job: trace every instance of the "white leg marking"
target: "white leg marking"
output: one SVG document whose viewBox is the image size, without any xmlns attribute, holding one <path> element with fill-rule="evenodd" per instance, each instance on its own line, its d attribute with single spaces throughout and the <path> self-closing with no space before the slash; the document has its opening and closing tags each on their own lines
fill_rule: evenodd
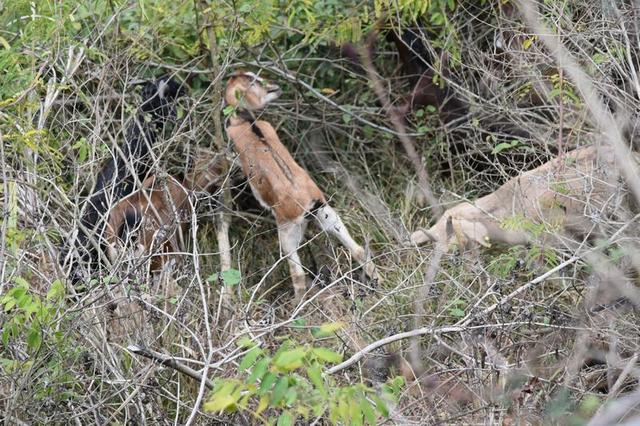
<svg viewBox="0 0 640 426">
<path fill-rule="evenodd" d="M 317 210 L 315 214 L 316 219 L 321 229 L 336 237 L 351 253 L 354 259 L 364 266 L 365 272 L 370 278 L 378 278 L 375 266 L 371 260 L 366 256 L 364 248 L 357 243 L 353 239 L 336 211 L 331 207 L 326 205 Z"/>
<path fill-rule="evenodd" d="M 284 256 L 287 256 L 290 272 L 293 283 L 296 298 L 299 302 L 306 291 L 306 275 L 297 251 L 301 242 L 303 235 L 304 222 L 299 223 L 289 222 L 278 226 L 278 233 L 281 249 Z"/>
</svg>

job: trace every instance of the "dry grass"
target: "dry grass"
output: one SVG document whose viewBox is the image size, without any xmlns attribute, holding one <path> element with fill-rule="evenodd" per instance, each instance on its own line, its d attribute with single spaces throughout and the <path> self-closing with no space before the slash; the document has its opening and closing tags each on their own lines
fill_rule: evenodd
<svg viewBox="0 0 640 426">
<path fill-rule="evenodd" d="M 638 417 L 638 337 L 638 229 L 634 222 L 613 217 L 591 218 L 602 232 L 596 239 L 568 234 L 572 244 L 474 250 L 444 254 L 436 278 L 424 281 L 435 250 L 406 246 L 411 231 L 435 223 L 429 211 L 416 200 L 415 173 L 365 76 L 357 73 L 333 51 L 305 51 L 283 63 L 264 49 L 257 59 L 234 51 L 220 64 L 224 73 L 241 64 L 284 82 L 292 74 L 300 81 L 286 84 L 284 97 L 262 117 L 272 122 L 296 159 L 313 175 L 356 239 L 367 243 L 385 280 L 372 287 L 342 247 L 311 225 L 301 256 L 314 285 L 306 304 L 294 309 L 288 304 L 293 294 L 271 215 L 257 208 L 243 184 L 237 165 L 228 174 L 235 202 L 224 212 L 231 220 L 232 267 L 242 274 L 229 299 L 221 302 L 219 282 L 207 279 L 219 271 L 214 213 L 221 210 L 216 194 L 200 198 L 188 246 L 173 268 L 153 277 L 145 269 L 145 259 L 133 258 L 115 264 L 78 295 L 67 282 L 66 297 L 42 326 L 43 340 L 37 351 L 27 346 L 27 326 L 0 346 L 0 406 L 7 424 L 181 424 L 252 423 L 252 418 L 201 413 L 205 387 L 186 376 L 126 351 L 134 343 L 169 355 L 210 378 L 231 377 L 243 351 L 236 342 L 246 334 L 275 350 L 286 335 L 301 342 L 313 342 L 309 328 L 326 322 L 343 320 L 349 325 L 336 337 L 316 342 L 350 356 L 372 342 L 423 327 L 411 365 L 419 379 L 407 384 L 390 417 L 389 424 L 606 424 Z M 168 63 L 154 56 L 148 39 L 125 45 L 116 33 L 97 31 L 73 74 L 66 66 L 69 46 L 60 43 L 51 54 L 36 54 L 34 68 L 44 68 L 41 80 L 26 92 L 18 108 L 0 106 L 2 236 L 0 294 L 7 295 L 19 276 L 28 281 L 32 294 L 44 300 L 55 279 L 66 279 L 69 265 L 58 261 L 64 242 L 74 237 L 84 200 L 102 163 L 111 156 L 140 100 L 133 81 L 169 72 L 188 82 L 191 92 L 180 101 L 177 120 L 154 147 L 153 173 L 180 175 L 198 149 L 214 150 L 211 76 L 203 72 L 208 51 L 193 56 L 188 63 Z M 457 30 L 459 60 L 448 70 L 446 84 L 470 107 L 467 119 L 445 124 L 433 113 L 410 115 L 408 125 L 431 178 L 430 185 L 444 208 L 490 193 L 512 177 L 576 147 L 606 142 L 571 74 L 559 71 L 548 47 L 511 4 L 495 1 L 482 7 L 462 1 L 449 18 Z M 635 146 L 638 101 L 636 9 L 626 3 L 603 11 L 594 3 L 573 1 L 542 6 L 543 20 L 584 71 L 598 101 L 614 112 L 626 146 Z M 406 80 L 400 78 L 393 47 L 380 41 L 374 63 L 394 101 L 409 90 Z M 410 339 L 389 339 L 394 341 L 369 353 L 364 360 L 395 352 L 410 360 Z M 345 383 L 355 383 L 373 374 L 360 362 L 334 373 Z M 39 111 L 54 73 L 67 79 L 44 117 Z M 438 71 L 440 50 L 428 43 L 432 55 L 424 59 Z M 3 330 L 17 317 L 16 309 L 0 313 Z M 519 143 L 496 154 L 497 146 L 515 140 Z"/>
</svg>

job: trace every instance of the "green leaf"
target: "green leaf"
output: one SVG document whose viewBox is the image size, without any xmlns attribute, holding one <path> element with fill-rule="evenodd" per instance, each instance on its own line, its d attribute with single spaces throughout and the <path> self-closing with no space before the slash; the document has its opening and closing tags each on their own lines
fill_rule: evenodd
<svg viewBox="0 0 640 426">
<path fill-rule="evenodd" d="M 228 116 L 232 114 L 234 112 L 235 108 L 235 107 L 231 105 L 227 105 L 223 110 L 223 112 L 224 116 Z"/>
<path fill-rule="evenodd" d="M 64 295 L 65 291 L 64 285 L 61 281 L 57 279 L 52 283 L 51 287 L 47 293 L 47 299 L 50 300 L 57 300 L 61 299 Z"/>
<path fill-rule="evenodd" d="M 16 304 L 16 300 L 14 299 L 11 299 L 7 300 L 4 307 L 4 311 L 7 312 L 11 310 L 15 305 Z"/>
<path fill-rule="evenodd" d="M 7 296 L 5 296 L 5 299 L 15 299 L 16 301 L 21 299 L 25 295 L 27 290 L 25 288 L 21 287 L 15 287 L 8 291 Z"/>
<path fill-rule="evenodd" d="M 376 404 L 376 408 L 384 417 L 388 417 L 389 415 L 389 411 L 386 405 L 383 400 L 379 396 L 375 395 L 371 396 Z"/>
<path fill-rule="evenodd" d="M 289 387 L 289 388 L 286 393 L 284 398 L 285 402 L 285 405 L 290 406 L 292 406 L 297 399 L 298 395 L 297 391 L 295 387 Z"/>
<path fill-rule="evenodd" d="M 595 53 L 592 58 L 594 62 L 598 65 L 599 65 L 605 62 L 609 59 L 609 56 L 601 53 Z"/>
<path fill-rule="evenodd" d="M 383 387 L 389 395 L 389 396 L 394 397 L 398 394 L 399 394 L 401 390 L 405 383 L 404 377 L 402 376 L 396 376 L 396 377 L 392 379 L 389 383 L 384 385 Z"/>
<path fill-rule="evenodd" d="M 267 408 L 269 403 L 269 399 L 267 395 L 264 395 L 260 398 L 258 406 L 256 409 L 255 414 L 258 415 Z"/>
<path fill-rule="evenodd" d="M 560 88 L 555 88 L 548 92 L 549 99 L 553 99 L 556 97 L 557 97 L 562 93 L 562 89 Z"/>
<path fill-rule="evenodd" d="M 453 308 L 449 311 L 452 316 L 460 318 L 460 317 L 464 317 L 465 313 L 465 311 L 461 309 L 457 308 Z"/>
<path fill-rule="evenodd" d="M 278 377 L 275 373 L 271 372 L 268 372 L 263 378 L 260 387 L 258 391 L 258 395 L 263 395 L 269 391 L 277 379 Z"/>
<path fill-rule="evenodd" d="M 0 36 L 0 46 L 1 44 L 3 48 L 7 50 L 11 50 L 11 46 L 9 44 L 6 39 Z"/>
<path fill-rule="evenodd" d="M 240 338 L 236 343 L 238 347 L 242 348 L 249 349 L 255 346 L 257 344 L 251 338 L 245 335 Z"/>
<path fill-rule="evenodd" d="M 325 323 L 318 327 L 312 329 L 312 334 L 314 338 L 321 338 L 330 336 L 334 334 L 338 330 L 345 326 L 344 322 L 333 322 L 329 323 Z"/>
<path fill-rule="evenodd" d="M 292 414 L 290 412 L 286 411 L 279 416 L 277 423 L 277 426 L 292 426 L 294 422 L 294 418 Z"/>
<path fill-rule="evenodd" d="M 327 392 L 325 388 L 320 365 L 315 363 L 307 369 L 307 375 L 316 389 L 320 392 L 322 396 L 327 397 Z"/>
<path fill-rule="evenodd" d="M 499 144 L 495 146 L 491 153 L 494 154 L 494 155 L 499 153 L 512 147 L 510 143 L 502 142 L 504 143 L 499 143 Z"/>
<path fill-rule="evenodd" d="M 27 344 L 29 348 L 33 349 L 37 349 L 39 346 L 42 340 L 41 330 L 34 325 L 30 328 L 30 329 L 27 335 Z"/>
<path fill-rule="evenodd" d="M 335 352 L 325 348 L 319 347 L 312 350 L 313 354 L 319 359 L 326 362 L 333 363 L 337 363 L 341 362 L 343 358 L 341 354 Z"/>
<path fill-rule="evenodd" d="M 276 384 L 271 395 L 271 399 L 270 402 L 273 407 L 277 406 L 283 399 L 288 389 L 288 381 L 289 381 L 288 377 L 281 377 Z"/>
<path fill-rule="evenodd" d="M 211 284 L 217 284 L 221 280 L 224 285 L 231 286 L 237 285 L 241 279 L 241 275 L 239 270 L 233 269 L 229 269 L 219 273 L 215 273 L 210 275 L 206 280 Z"/>
<path fill-rule="evenodd" d="M 249 367 L 254 364 L 258 357 L 262 354 L 262 350 L 259 346 L 255 346 L 255 347 L 247 352 L 241 361 L 238 367 L 238 373 L 242 373 Z"/>
<path fill-rule="evenodd" d="M 32 296 L 28 294 L 24 294 L 17 298 L 16 297 L 17 304 L 21 309 L 25 309 L 30 305 L 32 304 L 33 300 Z"/>
<path fill-rule="evenodd" d="M 250 13 L 253 9 L 253 5 L 249 2 L 242 4 L 238 9 L 239 12 L 244 13 Z"/>
<path fill-rule="evenodd" d="M 236 387 L 236 383 L 232 382 L 226 382 L 220 389 L 215 392 L 208 402 L 203 405 L 204 410 L 208 412 L 221 412 L 236 403 L 236 398 L 232 395 Z"/>
<path fill-rule="evenodd" d="M 367 423 L 371 425 L 377 425 L 377 417 L 374 409 L 371 403 L 364 397 L 360 400 L 360 408 L 362 412 Z"/>
<path fill-rule="evenodd" d="M 223 271 L 221 274 L 222 279 L 225 285 L 229 286 L 233 286 L 238 284 L 239 282 L 240 284 L 241 276 L 240 271 L 239 271 L 235 269 L 230 269 Z"/>
<path fill-rule="evenodd" d="M 363 416 L 360 407 L 360 405 L 355 403 L 355 401 L 351 401 L 349 405 L 350 417 L 350 424 L 356 426 L 362 426 L 363 424 Z"/>
<path fill-rule="evenodd" d="M 10 327 L 5 326 L 2 332 L 2 341 L 4 346 L 6 347 L 8 344 L 9 338 L 13 336 L 12 335 Z"/>
<path fill-rule="evenodd" d="M 305 348 L 300 347 L 287 351 L 283 352 L 277 356 L 277 357 L 274 361 L 274 365 L 282 369 L 287 370 L 293 370 L 298 368 L 302 366 L 302 361 L 305 356 L 307 352 Z"/>
<path fill-rule="evenodd" d="M 444 17 L 441 13 L 437 12 L 435 12 L 431 15 L 430 22 L 436 25 L 441 25 L 445 22 Z"/>
<path fill-rule="evenodd" d="M 28 283 L 24 278 L 18 276 L 14 278 L 14 280 L 15 284 L 20 288 L 25 289 L 25 290 L 29 288 L 29 284 Z"/>
<path fill-rule="evenodd" d="M 306 320 L 303 318 L 298 318 L 294 320 L 291 323 L 293 327 L 302 327 L 306 326 Z"/>
<path fill-rule="evenodd" d="M 602 401 L 597 396 L 593 395 L 587 395 L 582 401 L 579 408 L 579 411 L 588 416 L 592 415 L 597 409 L 601 405 Z"/>
<path fill-rule="evenodd" d="M 349 422 L 350 415 L 349 410 L 349 405 L 344 398 L 340 398 L 338 402 L 338 414 L 345 424 L 348 424 Z"/>
<path fill-rule="evenodd" d="M 263 378 L 267 370 L 269 364 L 272 358 L 266 357 L 257 362 L 247 380 L 248 384 L 254 383 Z"/>
</svg>

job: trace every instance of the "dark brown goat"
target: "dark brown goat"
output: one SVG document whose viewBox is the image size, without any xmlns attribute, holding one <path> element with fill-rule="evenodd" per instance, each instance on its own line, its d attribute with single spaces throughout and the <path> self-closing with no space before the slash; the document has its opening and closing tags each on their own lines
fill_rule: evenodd
<svg viewBox="0 0 640 426">
<path fill-rule="evenodd" d="M 138 113 L 127 126 L 124 145 L 122 149 L 123 155 L 115 155 L 104 164 L 98 175 L 92 194 L 86 202 L 75 245 L 81 258 L 72 265 L 70 277 L 74 284 L 82 280 L 80 265 L 88 267 L 90 273 L 99 267 L 99 251 L 103 246 L 102 236 L 106 215 L 111 205 L 133 191 L 136 179 L 143 180 L 149 170 L 150 152 L 158 137 L 158 133 L 167 121 L 174 116 L 173 102 L 184 93 L 177 82 L 164 76 L 155 82 L 146 84 L 142 91 L 143 102 Z"/>
<path fill-rule="evenodd" d="M 162 179 L 152 175 L 144 181 L 141 189 L 124 198 L 111 209 L 105 234 L 108 256 L 114 262 L 118 256 L 118 242 L 127 238 L 134 229 L 138 230 L 136 243 L 138 255 L 153 254 L 150 266 L 151 271 L 159 270 L 164 264 L 170 253 L 177 253 L 184 248 L 183 236 L 193 212 L 193 200 L 189 198 L 191 193 L 213 190 L 225 171 L 222 154 L 200 158 L 181 183 L 172 177 Z"/>
<path fill-rule="evenodd" d="M 433 81 L 436 75 L 427 62 L 430 55 L 424 43 L 420 28 L 417 24 L 415 27 L 408 27 L 399 32 L 393 29 L 384 31 L 387 40 L 395 45 L 402 67 L 402 71 L 412 87 L 411 92 L 403 97 L 394 112 L 404 117 L 416 110 L 429 105 L 436 107 L 443 122 L 448 123 L 467 115 L 467 108 L 462 101 L 458 100 L 448 87 L 442 87 Z M 354 64 L 361 65 L 358 48 L 350 43 L 346 43 L 341 46 L 342 55 L 351 60 Z M 368 51 L 370 56 L 374 57 L 375 44 L 379 30 L 374 30 L 368 35 L 363 44 Z"/>
</svg>

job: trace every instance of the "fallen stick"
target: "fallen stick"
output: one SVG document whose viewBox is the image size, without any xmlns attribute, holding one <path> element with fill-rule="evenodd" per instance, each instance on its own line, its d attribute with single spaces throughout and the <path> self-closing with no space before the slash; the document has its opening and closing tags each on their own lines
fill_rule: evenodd
<svg viewBox="0 0 640 426">
<path fill-rule="evenodd" d="M 148 358 L 160 364 L 173 369 L 202 383 L 204 381 L 205 386 L 212 390 L 214 386 L 212 381 L 206 378 L 203 378 L 202 374 L 201 374 L 189 367 L 176 360 L 172 357 L 144 347 L 137 345 L 130 345 L 126 348 L 134 354 Z"/>
</svg>

